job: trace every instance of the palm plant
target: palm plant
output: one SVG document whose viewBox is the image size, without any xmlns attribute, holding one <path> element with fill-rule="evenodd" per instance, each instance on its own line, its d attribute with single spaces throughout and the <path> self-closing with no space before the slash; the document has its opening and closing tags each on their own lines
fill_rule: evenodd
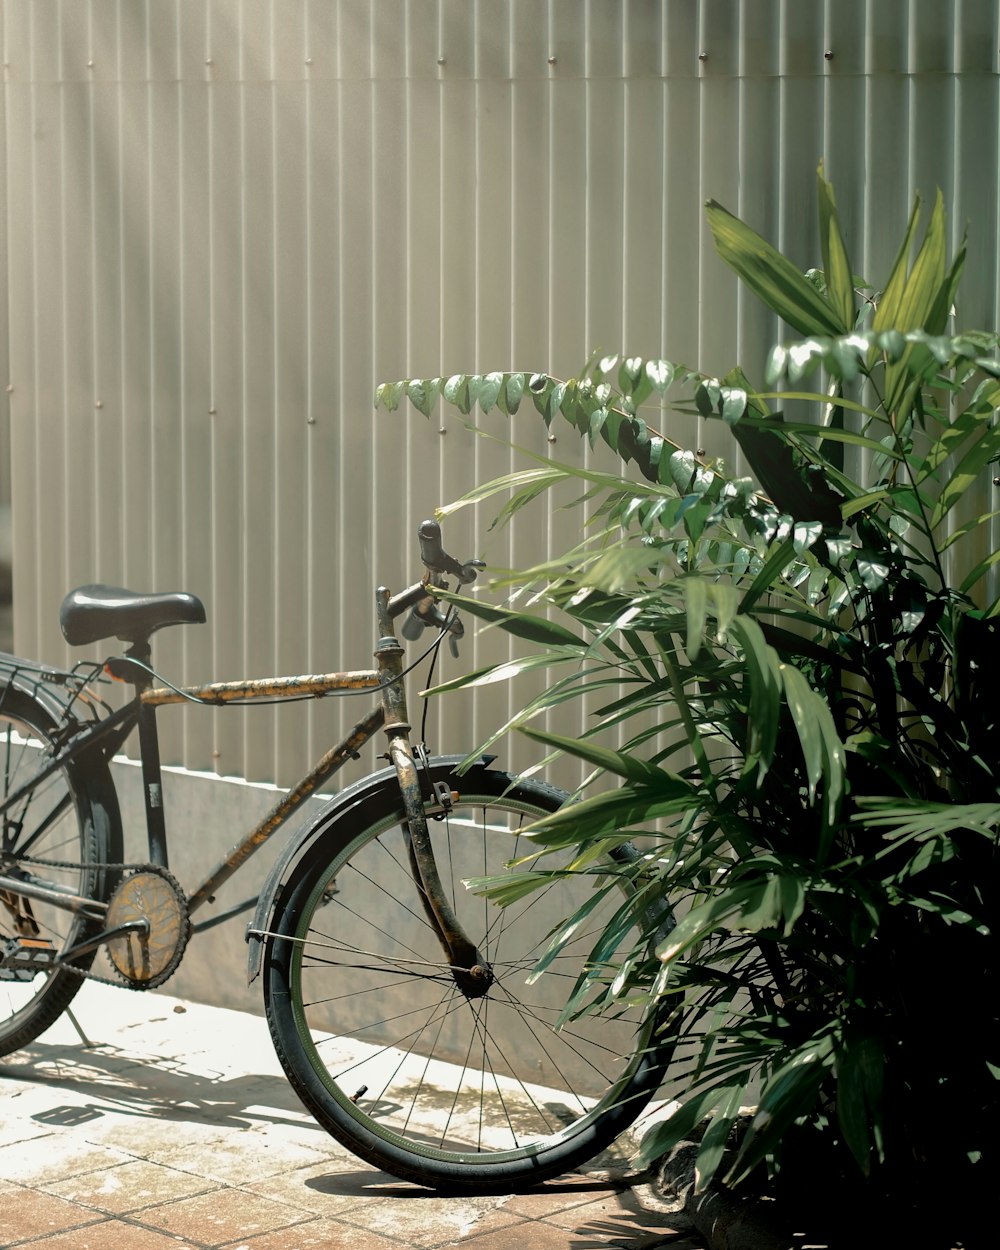
<svg viewBox="0 0 1000 1250">
<path fill-rule="evenodd" d="M 550 613 L 464 602 L 464 609 L 541 645 L 554 680 L 510 722 L 547 747 L 580 758 L 615 786 L 576 801 L 535 828 L 537 847 L 578 846 L 578 869 L 591 872 L 600 848 L 636 836 L 647 849 L 625 924 L 638 918 L 649 941 L 609 972 L 599 942 L 565 1009 L 566 1017 L 621 999 L 654 999 L 681 1038 L 682 1108 L 646 1140 L 647 1153 L 663 1152 L 709 1115 L 697 1162 L 702 1185 L 721 1169 L 737 1184 L 763 1164 L 787 1176 L 809 1139 L 821 1144 L 832 1167 L 849 1163 L 875 1198 L 904 1193 L 914 1204 L 946 1182 L 961 1188 L 963 1209 L 996 1167 L 994 1122 L 1000 1106 L 1000 953 L 997 948 L 1000 725 L 989 679 L 1000 601 L 988 588 L 999 552 L 988 547 L 997 512 L 969 510 L 970 488 L 1000 455 L 1000 364 L 995 333 L 947 333 L 965 249 L 948 261 L 940 195 L 918 247 L 918 202 L 881 295 L 853 277 L 831 187 L 819 171 L 821 269 L 807 275 L 715 202 L 707 210 L 718 253 L 801 338 L 773 349 L 762 390 L 737 369 L 720 381 L 662 360 L 599 357 L 575 380 L 510 372 L 383 384 L 375 401 L 392 410 L 406 396 L 427 415 L 441 396 L 461 411 L 510 412 L 530 400 L 546 423 L 565 420 L 594 446 L 602 441 L 630 466 L 630 476 L 545 462 L 523 474 L 478 488 L 453 508 L 513 490 L 501 513 L 508 517 L 558 480 L 580 481 L 591 513 L 587 536 L 571 553 L 502 579 Z M 740 478 L 669 441 L 639 414 L 674 389 L 702 416 L 726 422 L 757 479 Z M 600 697 L 598 724 L 572 739 L 532 726 L 537 716 L 579 692 Z M 758 1106 L 738 1151 L 725 1149 L 742 1105 Z M 572 916 L 554 929 L 544 965 L 576 927 Z M 796 421 L 771 406 L 793 399 L 814 409 Z M 663 933 L 661 897 L 679 907 L 679 923 Z M 509 885 L 478 883 L 502 904 Z M 491 680 L 488 668 L 461 683 Z"/>
</svg>

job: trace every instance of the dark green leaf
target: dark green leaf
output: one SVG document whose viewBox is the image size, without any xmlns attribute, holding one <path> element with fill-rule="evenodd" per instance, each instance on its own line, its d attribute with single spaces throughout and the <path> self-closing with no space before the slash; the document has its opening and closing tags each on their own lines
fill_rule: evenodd
<svg viewBox="0 0 1000 1250">
<path fill-rule="evenodd" d="M 429 416 L 441 392 L 442 383 L 440 378 L 430 380 L 413 380 L 408 383 L 406 390 L 407 396 L 414 407 L 424 415 Z"/>
<path fill-rule="evenodd" d="M 820 239 L 828 297 L 845 333 L 853 329 L 855 318 L 854 287 L 852 273 L 839 222 L 832 185 L 823 177 L 822 164 L 817 175 L 820 228 Z"/>
<path fill-rule="evenodd" d="M 719 255 L 728 263 L 773 312 L 803 334 L 838 334 L 845 328 L 827 303 L 800 271 L 768 242 L 713 200 L 708 203 L 706 212 Z"/>
<path fill-rule="evenodd" d="M 889 565 L 885 560 L 869 553 L 859 554 L 854 564 L 864 587 L 871 592 L 879 590 L 884 584 L 890 573 Z"/>
<path fill-rule="evenodd" d="M 586 644 L 582 639 L 557 623 L 542 617 L 490 604 L 478 599 L 464 598 L 457 595 L 446 595 L 449 599 L 457 604 L 463 613 L 475 616 L 498 626 L 508 633 L 543 645 L 560 646 L 572 645 L 585 649 Z"/>
<path fill-rule="evenodd" d="M 491 373 L 482 377 L 476 397 L 483 413 L 488 413 L 495 406 L 502 387 L 504 383 L 504 375 L 500 373 Z"/>
<path fill-rule="evenodd" d="M 569 737 L 535 729 L 522 730 L 527 737 L 582 760 L 633 783 L 673 796 L 690 794 L 690 786 L 678 777 L 640 759 L 600 746 L 592 741 Z"/>
<path fill-rule="evenodd" d="M 657 393 L 662 394 L 670 387 L 675 375 L 675 366 L 664 360 L 651 360 L 646 362 L 645 371 L 651 385 Z"/>
<path fill-rule="evenodd" d="M 526 387 L 526 375 L 521 373 L 506 374 L 500 397 L 500 405 L 505 413 L 512 416 L 517 412 Z"/>
<path fill-rule="evenodd" d="M 693 452 L 686 450 L 677 450 L 670 456 L 668 462 L 669 474 L 679 491 L 686 494 L 690 489 L 696 468 L 696 461 Z"/>
<path fill-rule="evenodd" d="M 396 411 L 407 386 L 406 381 L 398 381 L 393 383 L 383 383 L 376 389 L 376 404 L 381 403 L 389 411 Z"/>
<path fill-rule="evenodd" d="M 470 395 L 469 383 L 470 379 L 468 374 L 458 374 L 450 376 L 443 384 L 442 393 L 447 402 L 458 408 L 464 415 L 468 415 L 471 410 L 473 401 Z"/>
</svg>

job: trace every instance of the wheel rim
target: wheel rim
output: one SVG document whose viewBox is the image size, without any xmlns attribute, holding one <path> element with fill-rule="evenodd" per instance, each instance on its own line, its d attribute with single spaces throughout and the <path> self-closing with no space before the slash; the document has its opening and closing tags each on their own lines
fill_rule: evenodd
<svg viewBox="0 0 1000 1250">
<path fill-rule="evenodd" d="M 451 899 L 467 932 L 491 966 L 495 980 L 485 995 L 468 999 L 456 985 L 413 891 L 402 830 L 396 816 L 387 818 L 350 844 L 317 879 L 300 913 L 290 963 L 295 1032 L 310 1067 L 345 1116 L 389 1146 L 430 1159 L 459 1163 L 524 1159 L 570 1142 L 625 1098 L 653 1026 L 629 1011 L 553 1028 L 599 931 L 624 900 L 618 888 L 596 890 L 604 895 L 566 949 L 537 981 L 529 975 L 547 946 L 552 925 L 566 918 L 604 882 L 576 875 L 551 884 L 504 910 L 456 884 Z M 429 822 L 440 871 L 452 883 L 483 876 L 532 849 L 519 830 L 542 813 L 516 798 L 465 797 L 448 817 Z M 631 953 L 627 932 L 618 950 Z M 618 951 L 609 951 L 606 960 L 612 969 Z M 556 867 L 546 855 L 542 868 Z"/>
<path fill-rule="evenodd" d="M 64 770 L 59 770 L 0 818 L 0 872 L 9 873 L 14 867 L 12 859 L 15 853 L 26 853 L 34 859 L 75 863 L 75 867 L 38 866 L 37 875 L 42 884 L 84 894 L 93 883 L 94 867 L 80 862 L 86 846 L 86 833 Z M 0 895 L 0 947 L 22 935 L 16 919 L 28 908 L 37 928 L 37 937 L 48 940 L 57 953 L 77 942 L 84 923 L 73 913 L 36 900 L 25 901 L 13 892 Z M 4 713 L 0 718 L 0 796 L 6 798 L 33 776 L 49 743 L 44 734 L 24 720 Z M 14 1035 L 35 1014 L 59 978 L 58 973 L 36 971 L 30 980 L 11 979 L 9 970 L 0 972 L 0 1037 Z"/>
</svg>

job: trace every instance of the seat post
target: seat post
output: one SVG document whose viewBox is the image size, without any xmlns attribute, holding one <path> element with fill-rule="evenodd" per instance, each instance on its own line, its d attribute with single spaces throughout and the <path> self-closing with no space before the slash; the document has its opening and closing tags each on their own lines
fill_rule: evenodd
<svg viewBox="0 0 1000 1250">
<path fill-rule="evenodd" d="M 163 803 L 160 757 L 155 706 L 140 703 L 138 715 L 138 727 L 148 845 L 149 862 L 165 868 L 169 866 Z M 151 656 L 150 643 L 147 638 L 134 642 L 125 653 L 127 657 L 148 666 Z M 138 696 L 152 685 L 152 677 L 147 676 L 133 683 Z"/>
</svg>

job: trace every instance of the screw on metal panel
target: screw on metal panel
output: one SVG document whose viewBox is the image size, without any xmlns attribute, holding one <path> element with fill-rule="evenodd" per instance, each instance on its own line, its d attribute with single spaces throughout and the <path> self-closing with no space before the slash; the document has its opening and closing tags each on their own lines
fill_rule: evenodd
<svg viewBox="0 0 1000 1250">
<path fill-rule="evenodd" d="M 1000 486 L 1000 477 L 994 477 L 993 480 L 993 484 L 996 486 Z M 13 388 L 9 388 L 7 389 L 11 389 Z"/>
<path fill-rule="evenodd" d="M 440 66 L 444 66 L 446 63 L 446 57 L 442 55 L 438 57 L 436 63 Z"/>
<path fill-rule="evenodd" d="M 828 61 L 832 61 L 834 58 L 834 51 L 831 49 L 827 49 L 824 53 L 824 58 Z"/>
<path fill-rule="evenodd" d="M 94 61 L 91 59 L 87 61 L 87 67 L 90 69 L 94 68 Z"/>
<path fill-rule="evenodd" d="M 312 416 L 307 417 L 307 425 L 316 425 L 316 418 Z"/>
<path fill-rule="evenodd" d="M 217 411 L 217 408 L 213 406 L 214 407 L 210 407 L 208 411 L 209 415 L 216 415 Z"/>
<path fill-rule="evenodd" d="M 310 67 L 313 63 L 313 59 L 312 57 L 308 57 L 305 60 L 305 64 Z"/>
<path fill-rule="evenodd" d="M 205 63 L 206 66 L 211 66 L 215 63 L 214 62 L 212 58 L 206 58 Z"/>
<path fill-rule="evenodd" d="M 438 431 L 439 435 L 445 435 L 447 432 L 446 426 L 442 425 L 438 427 Z"/>
<path fill-rule="evenodd" d="M 696 454 L 699 458 L 705 456 L 706 452 L 704 448 L 696 448 Z"/>
<path fill-rule="evenodd" d="M 5 389 L 7 394 L 13 393 L 14 389 L 13 384 L 8 384 Z"/>
<path fill-rule="evenodd" d="M 97 410 L 103 408 L 103 400 L 96 400 L 94 405 Z"/>
<path fill-rule="evenodd" d="M 698 60 L 703 63 L 708 61 L 709 57 L 707 51 L 701 51 L 698 55 Z"/>
<path fill-rule="evenodd" d="M 557 65 L 557 59 L 554 55 L 548 57 L 548 65 Z"/>
<path fill-rule="evenodd" d="M 546 440 L 550 443 L 554 443 L 558 440 L 554 434 L 549 434 Z"/>
</svg>

